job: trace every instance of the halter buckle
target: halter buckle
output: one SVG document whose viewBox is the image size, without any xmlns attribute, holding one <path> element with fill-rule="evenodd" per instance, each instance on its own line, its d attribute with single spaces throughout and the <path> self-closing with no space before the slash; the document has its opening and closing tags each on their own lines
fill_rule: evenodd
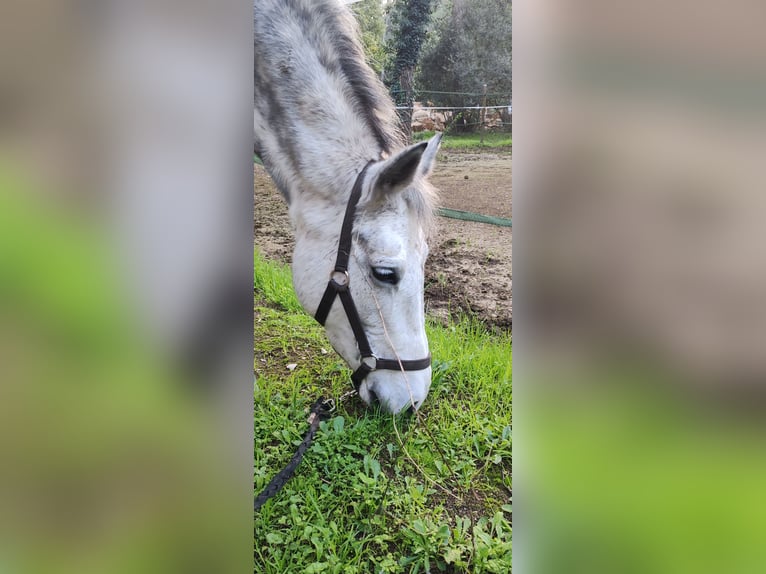
<svg viewBox="0 0 766 574">
<path fill-rule="evenodd" d="M 323 414 L 329 414 L 333 413 L 336 409 L 336 403 L 333 398 L 329 398 L 323 401 L 322 406 Z"/>
<path fill-rule="evenodd" d="M 347 289 L 350 283 L 350 279 L 349 274 L 347 270 L 339 271 L 341 270 L 333 270 L 330 275 L 330 282 L 334 285 L 335 289 L 339 291 Z"/>
</svg>

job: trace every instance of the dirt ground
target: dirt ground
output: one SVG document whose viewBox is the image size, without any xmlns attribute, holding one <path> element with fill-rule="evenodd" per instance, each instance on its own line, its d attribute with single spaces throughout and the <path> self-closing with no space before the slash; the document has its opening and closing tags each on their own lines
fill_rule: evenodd
<svg viewBox="0 0 766 574">
<path fill-rule="evenodd" d="M 430 246 L 430 255 L 426 265 L 426 308 L 430 315 L 446 320 L 450 314 L 471 313 L 490 326 L 510 331 L 512 327 L 512 228 L 439 217 Z M 512 218 L 511 153 L 505 151 L 470 153 L 448 150 L 440 152 L 437 166 L 430 180 L 441 192 L 441 206 L 449 208 L 506 218 Z M 291 260 L 293 241 L 286 205 L 263 168 L 255 165 L 255 202 L 254 243 L 266 257 L 286 262 Z"/>
</svg>

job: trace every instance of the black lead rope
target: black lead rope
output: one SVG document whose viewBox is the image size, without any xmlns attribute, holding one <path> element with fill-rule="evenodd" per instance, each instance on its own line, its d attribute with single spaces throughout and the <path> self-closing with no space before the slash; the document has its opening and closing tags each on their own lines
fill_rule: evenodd
<svg viewBox="0 0 766 574">
<path fill-rule="evenodd" d="M 280 472 L 275 475 L 269 483 L 258 496 L 254 499 L 254 511 L 258 511 L 264 503 L 280 491 L 293 475 L 310 445 L 318 429 L 320 422 L 326 419 L 332 408 L 332 402 L 320 397 L 312 406 L 309 417 L 310 424 L 309 429 L 304 438 L 289 462 Z"/>
<path fill-rule="evenodd" d="M 342 296 L 347 313 L 351 313 L 356 319 L 350 319 L 355 335 L 367 352 L 362 355 L 372 355 L 356 309 L 347 290 L 348 282 L 347 270 L 350 253 L 352 226 L 357 204 L 360 198 L 363 177 L 369 166 L 375 162 L 369 161 L 357 177 L 347 204 L 339 244 L 339 249 L 335 269 L 339 274 L 337 288 L 333 289 L 335 272 L 333 274 L 315 315 L 316 320 L 323 326 L 336 295 L 343 290 L 348 297 Z M 254 511 L 258 510 L 268 500 L 279 492 L 293 475 L 310 445 L 322 419 L 326 417 L 331 409 L 322 397 L 313 404 L 309 418 L 310 426 L 303 440 L 287 465 L 276 474 L 254 501 Z"/>
</svg>

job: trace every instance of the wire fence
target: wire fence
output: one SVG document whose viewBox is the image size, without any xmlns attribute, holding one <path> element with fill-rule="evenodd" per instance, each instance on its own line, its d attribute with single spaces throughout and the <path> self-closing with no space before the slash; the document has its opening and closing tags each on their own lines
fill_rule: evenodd
<svg viewBox="0 0 766 574">
<path fill-rule="evenodd" d="M 396 106 L 396 110 L 435 110 L 439 111 L 444 110 L 484 110 L 508 108 L 509 113 L 511 113 L 511 105 L 479 106 L 424 106 L 420 105 L 418 106 Z"/>
<path fill-rule="evenodd" d="M 413 132 L 428 131 L 459 132 L 475 132 L 481 130 L 508 132 L 512 130 L 512 108 L 511 104 L 475 106 L 444 106 L 422 105 L 416 102 L 414 106 L 395 106 L 403 122 L 409 121 Z"/>
<path fill-rule="evenodd" d="M 403 121 L 410 120 L 413 132 L 438 130 L 436 131 L 474 132 L 482 129 L 496 131 L 512 131 L 512 95 L 507 92 L 466 92 L 439 90 L 416 89 L 413 94 L 414 105 L 397 105 L 396 108 Z M 394 97 L 406 93 L 399 88 L 391 92 Z"/>
<path fill-rule="evenodd" d="M 510 102 L 511 96 L 508 92 L 457 92 L 433 90 L 416 89 L 413 94 L 416 98 L 424 94 L 453 95 L 475 97 L 502 98 L 507 98 Z M 391 90 L 392 95 L 395 94 L 405 93 L 405 91 L 400 89 Z"/>
</svg>

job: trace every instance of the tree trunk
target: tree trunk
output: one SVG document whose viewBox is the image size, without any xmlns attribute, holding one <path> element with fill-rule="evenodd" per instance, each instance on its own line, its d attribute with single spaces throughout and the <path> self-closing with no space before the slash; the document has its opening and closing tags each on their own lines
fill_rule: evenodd
<svg viewBox="0 0 766 574">
<path fill-rule="evenodd" d="M 399 81 L 403 94 L 403 105 L 406 108 L 398 110 L 402 128 L 408 144 L 412 142 L 412 109 L 414 101 L 414 68 L 403 68 L 400 74 Z"/>
</svg>

